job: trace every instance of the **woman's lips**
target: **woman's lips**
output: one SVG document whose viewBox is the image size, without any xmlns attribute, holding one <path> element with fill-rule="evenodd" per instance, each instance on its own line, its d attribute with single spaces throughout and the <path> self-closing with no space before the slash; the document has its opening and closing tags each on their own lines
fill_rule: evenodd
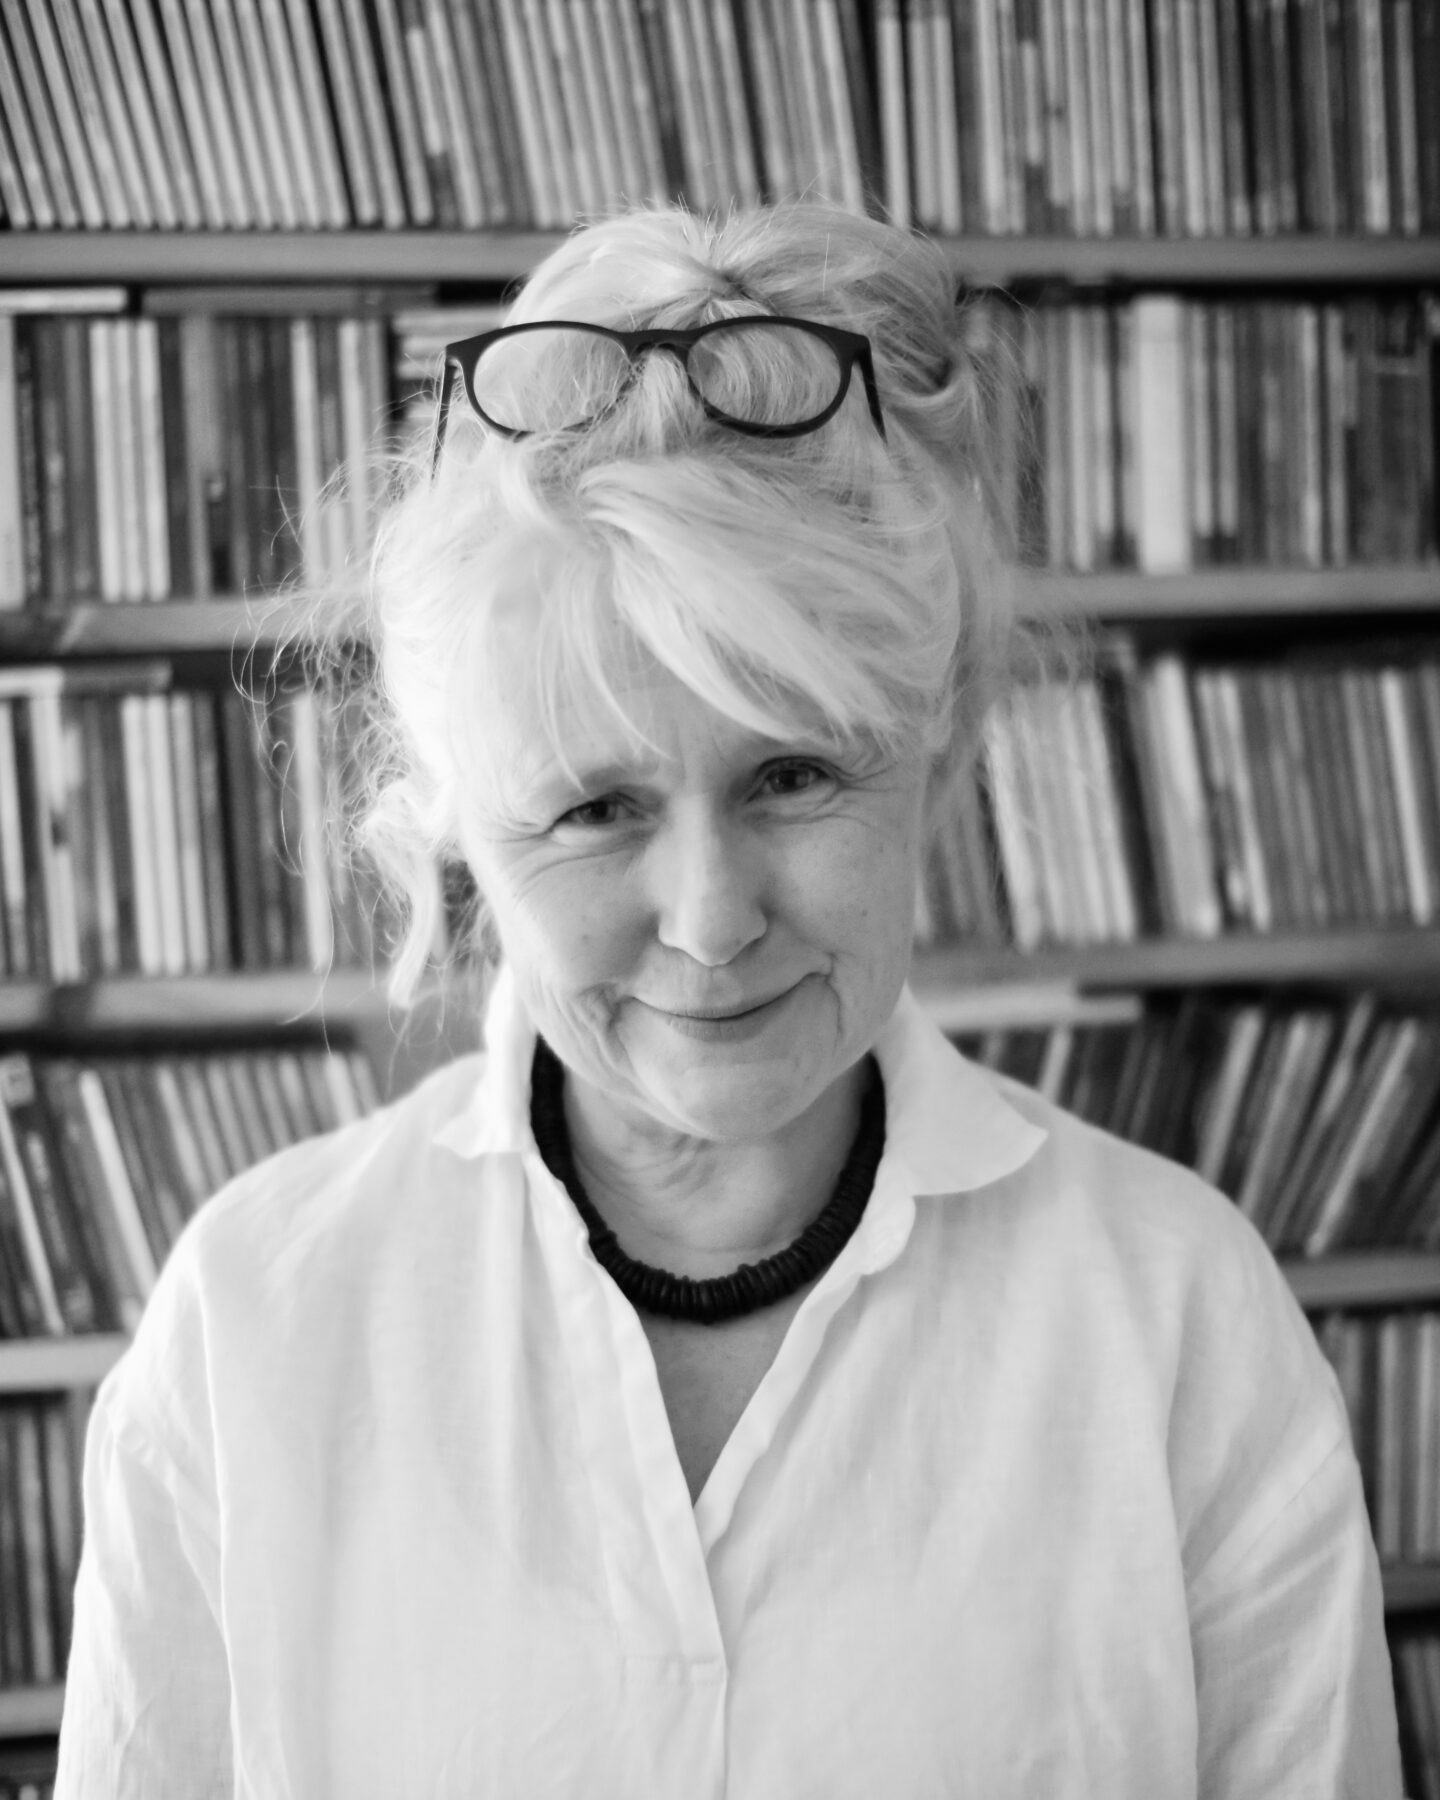
<svg viewBox="0 0 1440 1800">
<path fill-rule="evenodd" d="M 722 1009 L 700 1008 L 670 1008 L 642 1002 L 681 1035 L 705 1041 L 735 1041 L 765 1028 L 784 1003 L 796 990 L 791 987 L 765 1000 Z"/>
</svg>

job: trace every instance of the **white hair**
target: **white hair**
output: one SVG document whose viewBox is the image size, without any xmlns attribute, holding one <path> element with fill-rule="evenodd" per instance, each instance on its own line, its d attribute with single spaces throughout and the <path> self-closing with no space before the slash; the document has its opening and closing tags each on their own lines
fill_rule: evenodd
<svg viewBox="0 0 1440 1800">
<path fill-rule="evenodd" d="M 530 680 L 560 761 L 567 760 L 559 714 L 598 708 L 640 730 L 624 709 L 615 641 L 649 655 L 720 713 L 777 739 L 820 724 L 841 739 L 864 737 L 929 758 L 936 788 L 973 753 L 988 704 L 1008 683 L 1029 634 L 1018 630 L 1008 582 L 1012 543 L 988 455 L 991 410 L 983 373 L 964 350 L 954 271 L 942 251 L 921 236 L 823 204 L 797 200 L 702 219 L 678 204 L 637 209 L 581 227 L 537 267 L 507 315 L 510 323 L 557 317 L 628 328 L 693 325 L 760 312 L 806 319 L 865 334 L 871 344 L 886 435 L 876 430 L 857 371 L 842 410 L 817 432 L 782 440 L 751 437 L 706 419 L 671 355 L 651 355 L 622 402 L 587 430 L 511 440 L 490 432 L 458 396 L 433 478 L 427 445 L 415 444 L 378 526 L 361 631 L 373 651 L 372 772 L 355 830 L 396 899 L 402 921 L 390 983 L 397 1003 L 413 997 L 436 932 L 435 861 L 459 858 L 462 797 L 488 779 L 484 693 L 493 681 Z M 506 656 L 507 623 L 526 608 L 525 659 Z"/>
</svg>

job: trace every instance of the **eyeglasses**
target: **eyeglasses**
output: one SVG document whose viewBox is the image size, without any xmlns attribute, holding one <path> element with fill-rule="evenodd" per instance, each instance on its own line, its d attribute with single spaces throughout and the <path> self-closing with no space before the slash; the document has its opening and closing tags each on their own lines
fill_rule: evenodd
<svg viewBox="0 0 1440 1800">
<path fill-rule="evenodd" d="M 695 328 L 624 331 L 582 322 L 538 321 L 499 328 L 446 346 L 444 383 L 436 424 L 431 473 L 437 467 L 457 378 L 475 412 L 489 428 L 509 438 L 592 426 L 621 401 L 645 358 L 653 350 L 667 350 L 681 362 L 690 389 L 708 417 L 732 429 L 758 437 L 787 438 L 815 431 L 835 415 L 848 394 L 852 370 L 859 365 L 875 427 L 885 435 L 869 340 L 863 335 L 812 321 L 763 315 L 711 322 Z"/>
</svg>

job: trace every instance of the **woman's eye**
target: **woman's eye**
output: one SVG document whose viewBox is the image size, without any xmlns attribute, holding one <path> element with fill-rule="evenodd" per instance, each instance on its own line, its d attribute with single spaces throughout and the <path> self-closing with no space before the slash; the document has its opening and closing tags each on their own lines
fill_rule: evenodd
<svg viewBox="0 0 1440 1800">
<path fill-rule="evenodd" d="M 789 762 L 775 765 L 766 770 L 763 779 L 764 784 L 770 793 L 781 796 L 795 795 L 806 792 L 825 779 L 827 772 L 817 764 L 806 762 Z"/>
<path fill-rule="evenodd" d="M 583 802 L 567 811 L 556 823 L 563 825 L 575 825 L 584 828 L 602 828 L 617 823 L 623 815 L 622 803 L 618 797 L 608 795 Z"/>
</svg>

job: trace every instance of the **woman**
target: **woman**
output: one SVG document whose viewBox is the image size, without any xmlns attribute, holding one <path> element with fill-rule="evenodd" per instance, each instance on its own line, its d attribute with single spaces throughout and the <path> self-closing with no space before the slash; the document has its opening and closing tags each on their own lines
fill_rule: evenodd
<svg viewBox="0 0 1440 1800">
<path fill-rule="evenodd" d="M 475 875 L 495 965 L 482 1060 L 462 1057 L 378 1117 L 270 1160 L 211 1202 L 176 1247 L 132 1348 L 101 1389 L 86 1450 L 87 1526 L 61 1745 L 60 1796 L 291 1797 L 1015 1797 L 1396 1797 L 1401 1788 L 1377 1566 L 1338 1388 L 1271 1257 L 1231 1204 L 1179 1169 L 1104 1136 L 961 1060 L 904 988 L 924 827 L 1012 661 L 986 506 L 984 396 L 961 347 L 946 261 L 916 237 L 813 205 L 699 221 L 678 210 L 625 216 L 578 232 L 538 269 L 499 334 L 454 347 L 434 452 L 384 522 L 374 569 L 379 674 L 393 735 L 369 836 L 414 903 L 397 981 L 413 983 L 432 931 L 424 879 L 437 854 L 461 854 Z"/>
</svg>

